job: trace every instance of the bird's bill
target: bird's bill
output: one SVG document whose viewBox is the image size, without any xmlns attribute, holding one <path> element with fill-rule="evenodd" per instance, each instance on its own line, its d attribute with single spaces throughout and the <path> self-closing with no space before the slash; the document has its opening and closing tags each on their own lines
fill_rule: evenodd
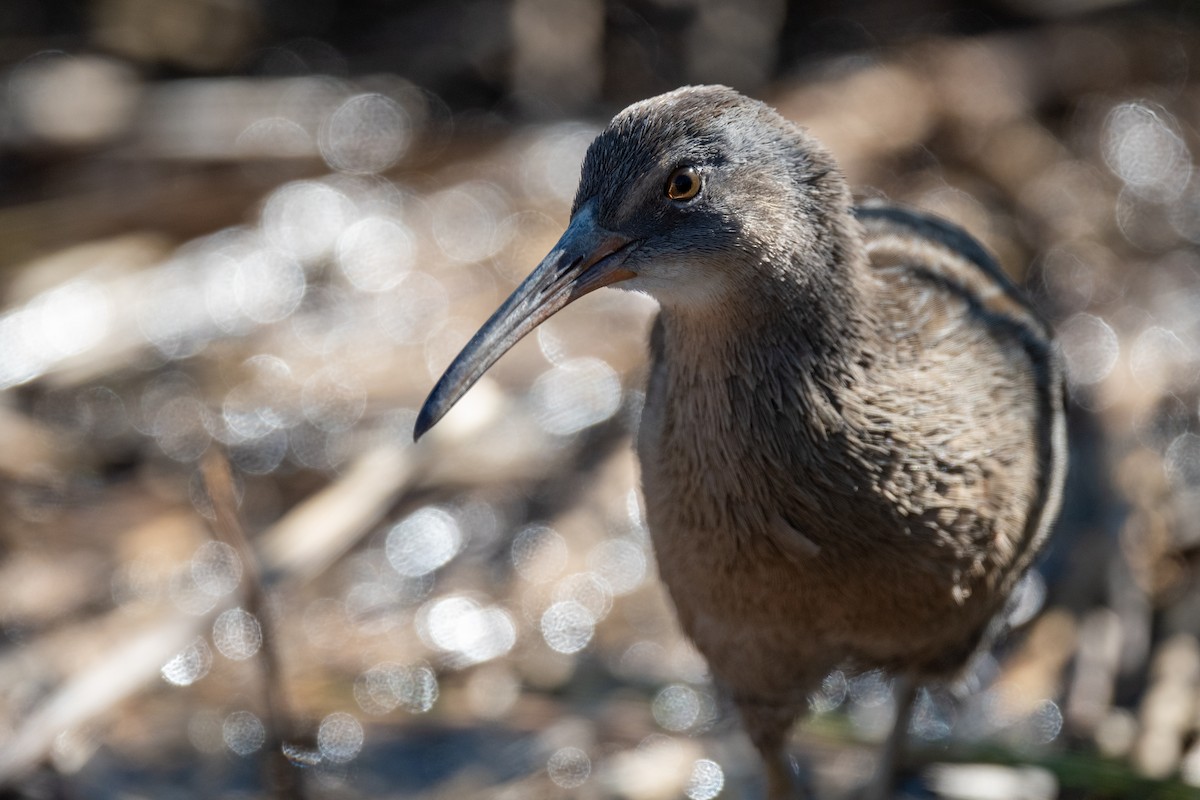
<svg viewBox="0 0 1200 800">
<path fill-rule="evenodd" d="M 418 439 L 444 416 L 489 368 L 518 341 L 544 321 L 573 301 L 597 289 L 636 276 L 623 265 L 636 244 L 633 240 L 602 228 L 596 223 L 592 209 L 586 206 L 577 212 L 555 247 L 497 310 L 450 364 L 429 395 L 418 416 L 413 439 Z"/>
</svg>

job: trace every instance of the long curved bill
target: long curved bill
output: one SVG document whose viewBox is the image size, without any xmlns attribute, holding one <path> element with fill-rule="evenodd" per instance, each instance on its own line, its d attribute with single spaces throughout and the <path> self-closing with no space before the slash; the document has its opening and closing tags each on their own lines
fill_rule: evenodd
<svg viewBox="0 0 1200 800">
<path fill-rule="evenodd" d="M 590 206 L 584 206 L 575 215 L 557 244 L 473 337 L 448 367 L 428 396 L 418 416 L 414 431 L 414 440 L 418 439 L 443 417 L 489 368 L 518 341 L 548 318 L 573 301 L 599 288 L 636 276 L 623 265 L 636 245 L 635 241 L 599 227 Z"/>
</svg>

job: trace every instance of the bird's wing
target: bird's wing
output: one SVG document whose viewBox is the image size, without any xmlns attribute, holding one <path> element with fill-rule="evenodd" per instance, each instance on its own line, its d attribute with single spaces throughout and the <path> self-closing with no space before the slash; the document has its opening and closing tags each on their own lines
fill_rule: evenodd
<svg viewBox="0 0 1200 800">
<path fill-rule="evenodd" d="M 1002 350 L 1014 353 L 991 379 L 1002 384 L 992 395 L 995 405 L 1005 402 L 1005 380 L 1029 382 L 1036 394 L 1031 409 L 1036 417 L 1030 430 L 1036 444 L 1037 474 L 1023 531 L 1014 538 L 1009 573 L 1014 576 L 1022 572 L 1039 549 L 1057 515 L 1066 465 L 1066 446 L 1062 373 L 1051 330 L 985 248 L 964 230 L 944 220 L 912 210 L 884 205 L 865 205 L 854 210 L 864 229 L 871 266 L 890 280 L 908 284 L 905 303 L 913 296 L 928 296 L 929 302 L 918 300 L 907 312 L 891 315 L 895 324 L 913 335 L 907 337 L 925 352 L 921 364 L 934 364 L 933 374 L 943 382 L 972 379 L 968 370 L 935 372 L 939 361 L 951 361 L 957 342 L 991 340 L 991 356 Z M 1005 408 L 984 408 L 981 413 L 1003 417 Z M 982 435 L 993 424 L 978 425 Z M 963 325 L 973 328 L 969 335 L 964 335 Z M 953 397 L 953 387 L 946 389 L 946 397 Z"/>
<path fill-rule="evenodd" d="M 931 278 L 945 282 L 948 288 L 960 288 L 964 296 L 975 300 L 986 310 L 1006 319 L 1024 329 L 1037 351 L 1030 354 L 1037 362 L 1050 357 L 1043 351 L 1051 347 L 1052 333 L 1022 293 L 985 248 L 965 230 L 943 219 L 910 209 L 884 205 L 865 205 L 855 208 L 855 215 L 866 230 L 870 251 L 892 250 L 891 257 L 905 260 L 911 268 L 928 270 Z M 872 261 L 881 265 L 877 254 Z"/>
</svg>

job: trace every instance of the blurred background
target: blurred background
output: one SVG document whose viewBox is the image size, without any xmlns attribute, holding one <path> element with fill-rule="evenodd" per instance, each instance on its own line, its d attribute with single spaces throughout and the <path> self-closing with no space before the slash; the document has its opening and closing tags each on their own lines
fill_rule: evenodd
<svg viewBox="0 0 1200 800">
<path fill-rule="evenodd" d="M 640 408 L 651 301 L 618 291 L 596 293 L 552 320 L 513 351 L 419 447 L 410 444 L 414 410 L 451 357 L 563 230 L 585 145 L 624 104 L 686 83 L 723 82 L 771 102 L 829 145 L 862 197 L 885 196 L 954 219 L 985 242 L 1059 330 L 1071 387 L 1072 471 L 1059 533 L 1009 611 L 1013 632 L 957 686 L 923 693 L 914 722 L 905 797 L 987 799 L 1200 797 L 1200 184 L 1200 5 L 1089 0 L 812 0 L 455 0 L 419 2 L 308 0 L 5 0 L 0 6 L 0 798 L 738 798 L 759 792 L 757 760 L 673 620 L 647 543 L 630 440 Z M 795 741 L 828 797 L 845 797 L 865 778 L 892 712 L 885 678 L 831 673 Z"/>
</svg>

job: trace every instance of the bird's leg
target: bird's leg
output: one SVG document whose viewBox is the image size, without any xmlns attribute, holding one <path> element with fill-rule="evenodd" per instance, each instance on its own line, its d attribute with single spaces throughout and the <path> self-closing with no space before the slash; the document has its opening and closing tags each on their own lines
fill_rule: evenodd
<svg viewBox="0 0 1200 800">
<path fill-rule="evenodd" d="M 764 762 L 767 781 L 767 800 L 812 800 L 815 796 L 787 752 L 788 734 L 799 713 L 793 705 L 786 703 L 775 703 L 759 701 L 739 700 L 737 704 L 747 732 Z"/>
<path fill-rule="evenodd" d="M 862 800 L 891 800 L 895 787 L 896 773 L 906 741 L 911 715 L 919 687 L 915 676 L 909 673 L 903 673 L 895 679 L 893 688 L 895 703 L 895 714 L 893 727 L 881 749 L 875 772 L 871 782 L 862 796 Z"/>
</svg>

